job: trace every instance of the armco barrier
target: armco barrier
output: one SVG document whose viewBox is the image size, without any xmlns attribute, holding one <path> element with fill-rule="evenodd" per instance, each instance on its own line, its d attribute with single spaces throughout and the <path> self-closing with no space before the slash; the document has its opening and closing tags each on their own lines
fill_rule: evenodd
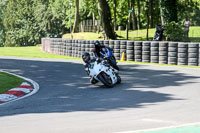
<svg viewBox="0 0 200 133">
<path fill-rule="evenodd" d="M 113 49 L 113 52 L 117 60 L 120 60 L 124 51 L 125 55 L 125 60 L 128 61 L 132 61 L 150 63 L 168 64 L 173 65 L 181 65 L 200 66 L 200 43 L 196 43 L 174 42 L 166 42 L 160 41 L 162 42 L 152 41 L 137 41 L 117 40 L 100 40 L 100 43 L 105 45 L 108 46 Z M 43 51 L 50 53 L 61 55 L 76 57 L 81 57 L 81 55 L 85 52 L 89 52 L 93 57 L 94 40 L 82 40 L 72 39 L 50 38 L 43 38 L 42 41 L 42 47 Z"/>
</svg>

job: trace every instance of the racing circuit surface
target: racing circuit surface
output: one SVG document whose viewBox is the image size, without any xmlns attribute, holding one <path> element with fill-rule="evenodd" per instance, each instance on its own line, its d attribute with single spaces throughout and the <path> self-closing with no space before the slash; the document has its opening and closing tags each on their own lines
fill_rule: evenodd
<svg viewBox="0 0 200 133">
<path fill-rule="evenodd" d="M 106 88 L 99 84 L 95 86 L 90 84 L 89 79 L 85 71 L 81 60 L 76 60 L 72 62 L 72 60 L 45 59 L 12 57 L 0 56 L 0 69 L 20 75 L 31 79 L 37 82 L 40 86 L 40 90 L 35 94 L 26 98 L 0 106 L 0 133 L 11 133 L 15 132 L 24 133 L 107 133 L 113 133 L 165 127 L 171 126 L 175 126 L 192 123 L 196 123 L 200 122 L 200 97 L 200 69 L 179 67 L 152 65 L 119 63 L 121 69 L 120 74 L 123 82 L 113 88 Z"/>
</svg>

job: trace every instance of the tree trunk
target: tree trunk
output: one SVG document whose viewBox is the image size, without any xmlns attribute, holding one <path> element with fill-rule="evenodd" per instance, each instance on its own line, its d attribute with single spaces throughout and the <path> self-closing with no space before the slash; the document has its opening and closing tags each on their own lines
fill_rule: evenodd
<svg viewBox="0 0 200 133">
<path fill-rule="evenodd" d="M 147 20 L 147 24 L 146 28 L 147 30 L 146 39 L 149 40 L 149 36 L 148 38 L 149 34 L 149 2 L 146 2 L 146 10 Z"/>
<path fill-rule="evenodd" d="M 137 22 L 135 22 L 135 18 L 136 20 L 137 21 L 137 19 L 135 15 L 135 11 L 134 8 L 135 4 L 135 0 L 131 0 L 130 7 L 132 11 L 133 9 L 133 13 L 131 13 L 131 20 L 130 20 L 132 23 L 132 28 L 133 30 L 137 29 L 137 23 L 136 25 Z"/>
<path fill-rule="evenodd" d="M 154 0 L 151 0 L 150 3 L 150 28 L 153 28 L 153 17 L 154 13 L 153 15 L 153 10 L 154 4 L 153 6 L 154 1 L 153 3 Z"/>
<path fill-rule="evenodd" d="M 113 3 L 114 16 L 114 31 L 116 31 L 116 14 L 117 2 L 116 0 L 113 0 L 114 4 Z"/>
<path fill-rule="evenodd" d="M 138 12 L 138 29 L 142 28 L 141 27 L 140 16 L 140 11 L 141 13 L 140 8 L 140 0 L 137 0 Z"/>
<path fill-rule="evenodd" d="M 78 32 L 79 18 L 79 0 L 75 0 L 75 19 L 72 32 L 74 32 L 72 33 Z"/>
<path fill-rule="evenodd" d="M 99 8 L 99 12 L 101 19 L 103 28 L 107 37 L 107 38 L 112 39 L 116 39 L 116 35 L 112 26 L 112 21 L 111 17 L 110 8 L 106 0 L 98 0 Z"/>
<path fill-rule="evenodd" d="M 96 32 L 95 27 L 95 15 L 96 14 L 92 13 L 93 19 L 93 32 L 95 33 Z"/>
</svg>

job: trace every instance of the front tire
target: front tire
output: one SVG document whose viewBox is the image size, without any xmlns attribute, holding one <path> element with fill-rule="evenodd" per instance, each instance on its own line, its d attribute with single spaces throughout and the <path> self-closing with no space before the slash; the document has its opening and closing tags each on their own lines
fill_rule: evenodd
<svg viewBox="0 0 200 133">
<path fill-rule="evenodd" d="M 112 84 L 112 82 L 111 78 L 105 73 L 103 72 L 101 73 L 97 76 L 98 78 L 106 87 L 111 88 L 115 85 Z"/>
<path fill-rule="evenodd" d="M 120 84 L 121 82 L 121 77 L 117 74 L 116 73 L 117 79 L 117 84 Z"/>
</svg>

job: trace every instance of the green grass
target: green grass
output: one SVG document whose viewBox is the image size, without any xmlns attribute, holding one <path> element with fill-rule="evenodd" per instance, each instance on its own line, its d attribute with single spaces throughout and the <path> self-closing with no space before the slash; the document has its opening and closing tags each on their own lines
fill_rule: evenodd
<svg viewBox="0 0 200 133">
<path fill-rule="evenodd" d="M 47 58 L 64 59 L 81 59 L 81 58 L 65 56 L 62 56 L 53 54 L 45 53 L 40 50 L 42 48 L 38 46 L 30 46 L 28 47 L 0 47 L 0 55 L 10 56 L 27 57 L 32 57 L 43 58 Z M 178 66 L 176 65 L 161 64 L 155 63 L 146 63 L 140 62 L 128 61 L 124 61 L 128 63 L 146 64 L 158 65 L 171 66 Z M 200 68 L 200 66 L 181 66 L 183 65 L 179 66 L 180 67 L 185 67 L 196 68 Z M 117 61 L 120 62 L 124 62 L 122 61 Z"/>
<path fill-rule="evenodd" d="M 0 94 L 7 91 L 8 90 L 12 88 L 14 88 L 20 85 L 24 80 L 20 78 L 6 73 L 0 72 Z"/>
<path fill-rule="evenodd" d="M 0 47 L 0 55 L 9 56 L 27 57 L 31 57 L 44 58 L 49 58 L 64 59 L 78 59 L 74 57 L 63 56 L 52 54 L 47 53 L 43 52 L 40 49 L 42 48 L 38 46 L 30 46 L 28 47 Z"/>
<path fill-rule="evenodd" d="M 73 33 L 72 36 L 73 34 L 73 39 L 77 39 L 94 40 L 102 40 L 103 38 L 102 39 L 102 35 L 101 31 L 98 35 L 98 33 L 85 32 L 81 32 L 79 33 Z M 143 29 L 139 30 L 133 30 L 135 31 L 130 30 L 129 33 L 129 40 L 147 40 L 146 37 L 147 31 L 146 29 Z M 200 26 L 191 26 L 190 29 L 189 36 L 189 40 L 192 42 L 200 42 Z M 127 37 L 126 31 L 122 30 L 124 31 L 116 31 L 117 35 L 121 37 L 116 38 L 118 39 L 121 40 L 126 40 L 126 35 Z M 155 28 L 151 28 L 150 30 L 149 28 L 149 36 L 148 34 L 149 40 L 153 40 L 152 39 L 155 33 Z M 71 34 L 65 34 L 64 33 L 63 38 L 71 38 Z"/>
</svg>

